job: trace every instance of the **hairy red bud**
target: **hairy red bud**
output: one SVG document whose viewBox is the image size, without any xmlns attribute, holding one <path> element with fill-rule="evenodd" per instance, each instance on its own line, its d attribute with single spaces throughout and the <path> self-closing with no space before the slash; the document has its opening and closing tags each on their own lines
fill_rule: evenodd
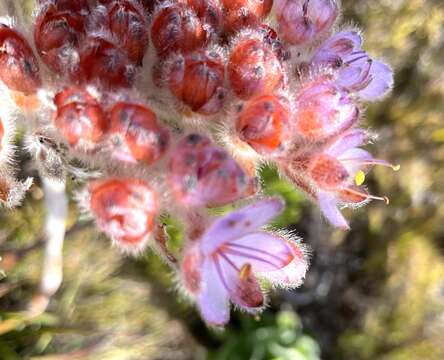
<svg viewBox="0 0 444 360">
<path fill-rule="evenodd" d="M 232 89 L 237 96 L 242 99 L 247 99 L 264 94 L 273 92 L 284 84 L 284 71 L 281 63 L 273 51 L 271 47 L 258 37 L 248 37 L 244 36 L 236 43 L 231 51 L 227 68 L 229 80 Z"/>
<path fill-rule="evenodd" d="M 0 24 L 0 79 L 9 89 L 22 92 L 26 94 L 31 94 L 36 92 L 41 85 L 40 72 L 38 62 L 31 48 L 25 38 L 15 30 L 3 24 Z"/>
</svg>

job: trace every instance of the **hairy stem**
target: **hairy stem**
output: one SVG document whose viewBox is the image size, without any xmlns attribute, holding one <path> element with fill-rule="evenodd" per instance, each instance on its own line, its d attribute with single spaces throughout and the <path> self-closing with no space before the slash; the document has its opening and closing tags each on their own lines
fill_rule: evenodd
<svg viewBox="0 0 444 360">
<path fill-rule="evenodd" d="M 62 281 L 63 275 L 62 269 L 63 265 L 62 251 L 66 228 L 66 221 L 68 213 L 68 200 L 66 194 L 66 187 L 64 182 L 57 181 L 46 178 L 43 178 L 43 187 L 45 195 L 45 202 L 47 210 L 45 228 L 46 242 L 40 288 L 40 294 L 33 301 L 31 305 L 31 312 L 41 313 L 45 310 L 49 302 L 50 297 L 56 293 L 60 286 Z"/>
</svg>

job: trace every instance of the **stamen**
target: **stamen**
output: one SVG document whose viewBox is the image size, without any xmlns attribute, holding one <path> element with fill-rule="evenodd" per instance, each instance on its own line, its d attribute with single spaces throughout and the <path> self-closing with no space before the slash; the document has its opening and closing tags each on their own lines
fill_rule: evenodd
<svg viewBox="0 0 444 360">
<path fill-rule="evenodd" d="M 250 263 L 245 263 L 241 268 L 239 272 L 239 276 L 240 280 L 245 280 L 249 278 L 251 276 L 252 272 L 252 268 Z"/>
<path fill-rule="evenodd" d="M 358 164 L 359 165 L 378 165 L 392 168 L 392 170 L 397 171 L 399 171 L 401 166 L 398 164 L 392 164 L 384 160 L 378 159 L 370 159 L 364 160 L 357 158 L 340 158 L 341 163 L 342 162 L 354 162 Z"/>
<path fill-rule="evenodd" d="M 355 184 L 358 186 L 362 185 L 365 181 L 365 177 L 366 177 L 365 173 L 361 170 L 360 170 L 356 173 L 355 178 Z"/>
<path fill-rule="evenodd" d="M 369 194 L 350 188 L 347 188 L 343 190 L 345 190 L 350 193 L 361 197 L 367 199 L 371 199 L 375 200 L 384 201 L 386 205 L 389 205 L 390 201 L 388 197 L 386 196 L 381 196 L 383 197 L 376 196 Z"/>
</svg>

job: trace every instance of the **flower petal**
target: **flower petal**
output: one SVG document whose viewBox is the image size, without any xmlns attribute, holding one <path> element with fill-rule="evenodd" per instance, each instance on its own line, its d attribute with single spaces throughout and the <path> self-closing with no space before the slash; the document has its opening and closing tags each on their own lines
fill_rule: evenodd
<svg viewBox="0 0 444 360">
<path fill-rule="evenodd" d="M 201 249 L 204 255 L 209 255 L 222 245 L 227 242 L 234 240 L 246 234 L 259 228 L 264 225 L 276 216 L 282 211 L 284 204 L 280 198 L 268 198 L 254 203 L 232 212 L 216 220 L 203 235 L 201 239 Z"/>
<path fill-rule="evenodd" d="M 197 299 L 200 312 L 202 316 L 208 324 L 219 326 L 225 325 L 229 320 L 230 315 L 229 294 L 226 284 L 222 283 L 226 279 L 221 278 L 215 263 L 210 257 L 203 262 L 202 273 L 203 280 L 202 285 L 202 290 Z"/>
<path fill-rule="evenodd" d="M 313 58 L 312 62 L 318 64 L 328 64 L 335 65 L 335 60 L 341 60 L 352 53 L 354 51 L 361 49 L 362 39 L 359 33 L 355 31 L 343 31 L 334 35 L 324 43 L 318 51 Z"/>
<path fill-rule="evenodd" d="M 181 273 L 182 281 L 185 287 L 190 293 L 195 294 L 199 293 L 201 291 L 202 277 L 202 263 L 203 259 L 198 246 L 195 246 L 191 248 L 186 250 L 183 257 L 181 265 Z"/>
<path fill-rule="evenodd" d="M 307 268 L 307 262 L 303 250 L 296 242 L 290 241 L 281 236 L 275 234 L 264 232 L 255 232 L 244 236 L 234 241 L 225 243 L 221 250 L 237 268 L 241 268 L 246 264 L 250 264 L 253 272 L 258 274 L 271 280 L 287 286 L 298 286 L 303 278 Z"/>
<path fill-rule="evenodd" d="M 340 211 L 338 207 L 337 200 L 333 194 L 326 192 L 318 192 L 318 200 L 321 211 L 328 221 L 334 226 L 343 229 L 349 229 L 348 223 Z"/>
<path fill-rule="evenodd" d="M 360 170 L 364 170 L 366 173 L 372 166 L 366 163 L 373 161 L 373 157 L 368 151 L 358 148 L 353 148 L 344 152 L 338 159 L 343 165 L 347 170 L 348 173 L 353 177 Z"/>
<path fill-rule="evenodd" d="M 384 96 L 393 86 L 394 80 L 393 76 L 393 72 L 390 67 L 383 63 L 379 61 L 373 61 L 372 66 L 370 70 L 370 75 L 372 79 L 367 87 L 358 92 L 358 95 L 363 99 L 369 101 L 373 101 L 378 99 Z"/>
<path fill-rule="evenodd" d="M 359 129 L 354 129 L 340 135 L 340 137 L 331 145 L 330 145 L 327 151 L 328 154 L 334 157 L 338 157 L 348 150 L 354 148 L 358 147 L 364 144 L 368 138 L 367 134 L 365 130 Z"/>
<path fill-rule="evenodd" d="M 366 87 L 371 80 L 370 75 L 371 70 L 372 66 L 372 61 L 366 53 L 363 51 L 349 57 L 347 65 L 343 67 L 336 82 L 350 91 L 358 91 Z"/>
</svg>

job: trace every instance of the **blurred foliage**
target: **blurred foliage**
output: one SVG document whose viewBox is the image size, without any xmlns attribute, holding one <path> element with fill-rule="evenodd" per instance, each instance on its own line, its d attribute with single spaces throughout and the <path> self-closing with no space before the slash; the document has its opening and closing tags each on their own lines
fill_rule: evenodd
<svg viewBox="0 0 444 360">
<path fill-rule="evenodd" d="M 109 240 L 100 235 L 89 225 L 75 222 L 78 216 L 72 203 L 72 214 L 64 250 L 64 281 L 62 287 L 46 313 L 38 317 L 30 317 L 26 311 L 39 282 L 41 264 L 42 242 L 39 236 L 44 212 L 36 206 L 41 202 L 30 196 L 20 211 L 2 212 L 0 216 L 1 229 L 12 228 L 7 240 L 2 246 L 2 260 L 1 265 L 7 276 L 0 284 L 0 355 L 1 360 L 34 358 L 51 359 L 42 354 L 65 354 L 67 359 L 166 359 L 189 359 L 197 346 L 182 324 L 170 316 L 166 310 L 154 304 L 151 298 L 158 296 L 153 287 L 141 277 L 143 272 L 133 272 L 130 264 L 126 266 L 124 257 L 109 245 Z M 35 185 L 31 194 L 40 194 L 39 186 Z M 165 268 L 160 270 L 167 273 Z"/>
<path fill-rule="evenodd" d="M 137 259 L 126 259 L 92 228 L 77 222 L 77 214 L 72 204 L 65 250 L 64 281 L 46 313 L 32 319 L 25 313 L 39 283 L 42 258 L 42 190 L 35 184 L 25 204 L 18 210 L 0 212 L 0 253 L 2 258 L 0 279 L 0 359 L 99 359 L 103 360 L 186 359 L 319 359 L 334 359 L 436 360 L 444 358 L 444 160 L 444 5 L 443 0 L 342 0 L 345 20 L 364 28 L 366 47 L 371 53 L 388 60 L 396 71 L 396 85 L 392 95 L 380 103 L 370 105 L 364 123 L 380 134 L 379 141 L 369 149 L 380 157 L 402 164 L 398 174 L 377 168 L 367 179 L 371 192 L 390 195 L 390 206 L 374 203 L 347 215 L 353 219 L 351 232 L 332 231 L 319 215 L 290 184 L 280 179 L 274 169 L 266 168 L 262 171 L 266 193 L 283 196 L 289 206 L 274 224 L 278 227 L 287 226 L 302 236 L 312 249 L 312 264 L 306 282 L 300 290 L 272 294 L 271 308 L 258 320 L 237 312 L 224 332 L 206 328 L 192 307 L 174 291 L 175 280 L 164 263 L 152 253 Z M 173 241 L 169 245 L 173 254 L 180 246 L 180 226 L 172 219 L 164 219 Z M 27 1 L 27 13 L 32 8 Z"/>
<path fill-rule="evenodd" d="M 240 328 L 236 331 L 227 332 L 223 334 L 224 345 L 222 349 L 210 353 L 209 360 L 241 360 L 245 359 L 258 360 L 262 359 L 285 360 L 316 360 L 320 359 L 320 350 L 318 344 L 310 337 L 302 333 L 302 325 L 300 320 L 294 312 L 289 310 L 283 310 L 275 314 L 267 313 L 259 320 L 249 317 L 242 317 Z"/>
</svg>

